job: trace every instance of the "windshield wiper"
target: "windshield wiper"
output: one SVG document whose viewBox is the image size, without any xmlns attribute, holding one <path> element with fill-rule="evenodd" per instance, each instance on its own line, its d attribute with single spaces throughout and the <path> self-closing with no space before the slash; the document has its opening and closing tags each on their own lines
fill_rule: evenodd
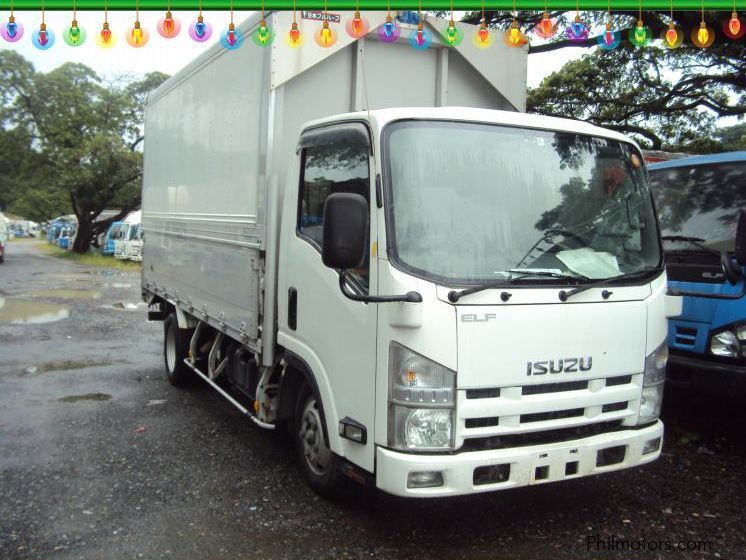
<svg viewBox="0 0 746 560">
<path fill-rule="evenodd" d="M 631 273 L 627 273 L 601 279 L 576 287 L 570 290 L 561 290 L 558 295 L 560 300 L 564 302 L 570 297 L 596 287 L 612 283 L 618 280 L 625 279 L 632 279 L 644 276 L 652 272 L 658 271 L 661 269 L 653 268 L 647 268 L 645 269 Z M 614 293 L 608 290 L 603 290 L 602 295 L 603 299 L 607 299 Z"/>
<path fill-rule="evenodd" d="M 453 290 L 448 293 L 448 299 L 453 303 L 457 302 L 461 297 L 482 291 L 497 288 L 510 286 L 513 280 L 517 280 L 530 277 L 542 277 L 572 279 L 581 279 L 588 280 L 588 277 L 581 275 L 571 275 L 546 271 L 533 271 L 526 269 L 512 269 L 507 271 L 509 276 L 503 279 L 476 286 L 459 291 Z M 500 295 L 503 301 L 510 299 L 510 295 L 506 292 Z"/>
<path fill-rule="evenodd" d="M 662 240 L 666 241 L 679 242 L 685 242 L 697 247 L 707 252 L 718 256 L 719 258 L 720 253 L 704 245 L 704 239 L 695 237 L 687 236 L 662 236 Z"/>
</svg>

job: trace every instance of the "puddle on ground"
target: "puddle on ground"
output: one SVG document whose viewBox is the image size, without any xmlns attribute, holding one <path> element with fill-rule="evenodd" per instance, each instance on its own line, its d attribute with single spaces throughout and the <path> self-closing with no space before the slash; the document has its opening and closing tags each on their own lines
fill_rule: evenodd
<svg viewBox="0 0 746 560">
<path fill-rule="evenodd" d="M 122 310 L 135 310 L 147 307 L 147 303 L 143 302 L 134 303 L 130 302 L 116 302 L 110 305 L 104 305 L 103 308 Z"/>
<path fill-rule="evenodd" d="M 72 299 L 97 299 L 101 297 L 100 292 L 89 290 L 61 289 L 49 289 L 45 290 L 37 290 L 25 292 L 18 295 L 21 297 L 27 298 L 32 297 L 49 298 Z"/>
<path fill-rule="evenodd" d="M 118 283 L 116 282 L 111 284 L 112 289 L 113 288 L 122 289 L 131 288 L 133 284 L 129 283 Z"/>
<path fill-rule="evenodd" d="M 118 362 L 110 361 L 104 361 L 100 362 L 90 361 L 66 360 L 60 360 L 62 361 L 50 362 L 28 367 L 23 370 L 23 374 L 33 374 L 82 369 L 94 367 L 101 367 L 113 365 Z"/>
<path fill-rule="evenodd" d="M 4 323 L 9 324 L 40 324 L 58 321 L 69 317 L 69 309 L 61 305 L 42 302 L 28 301 L 0 297 L 0 324 Z"/>
<path fill-rule="evenodd" d="M 86 394 L 65 396 L 58 399 L 56 399 L 60 402 L 69 403 L 74 403 L 82 401 L 108 401 L 113 397 L 109 394 L 99 393 L 88 393 Z"/>
</svg>

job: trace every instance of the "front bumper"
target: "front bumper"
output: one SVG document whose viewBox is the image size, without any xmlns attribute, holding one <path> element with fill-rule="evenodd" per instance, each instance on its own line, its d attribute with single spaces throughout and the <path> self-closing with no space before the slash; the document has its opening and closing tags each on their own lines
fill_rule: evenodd
<svg viewBox="0 0 746 560">
<path fill-rule="evenodd" d="M 410 497 L 438 497 L 477 493 L 568 479 L 614 471 L 651 462 L 659 457 L 662 445 L 656 451 L 643 455 L 643 448 L 648 441 L 663 437 L 663 423 L 659 421 L 652 425 L 641 429 L 632 429 L 601 434 L 574 441 L 506 449 L 471 452 L 449 455 L 419 455 L 396 452 L 382 447 L 377 447 L 376 458 L 376 486 L 386 492 L 396 495 Z M 474 470 L 479 467 L 510 464 L 510 472 L 506 481 L 492 484 L 474 485 Z M 440 471 L 443 476 L 443 485 L 435 488 L 406 488 L 409 472 Z M 597 467 L 597 451 L 616 446 L 625 446 L 624 459 L 615 464 Z M 566 474 L 567 463 L 575 463 L 574 468 L 575 474 Z M 544 478 L 536 480 L 538 467 L 549 467 L 540 471 Z"/>
<path fill-rule="evenodd" d="M 719 375 L 732 376 L 738 376 L 742 381 L 746 382 L 746 366 L 735 363 L 727 363 L 723 361 L 718 361 L 712 358 L 708 359 L 701 357 L 670 352 L 667 367 L 672 369 L 677 368 L 684 370 L 688 370 L 691 374 Z M 675 383 L 679 380 L 675 377 L 669 379 Z"/>
</svg>

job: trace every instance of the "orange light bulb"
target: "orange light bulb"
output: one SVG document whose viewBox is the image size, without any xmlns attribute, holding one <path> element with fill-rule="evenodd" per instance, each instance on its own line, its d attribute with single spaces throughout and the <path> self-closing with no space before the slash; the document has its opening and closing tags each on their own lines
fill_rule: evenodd
<svg viewBox="0 0 746 560">
<path fill-rule="evenodd" d="M 669 46 L 672 46 L 676 44 L 678 37 L 678 33 L 673 23 L 671 22 L 667 31 L 666 30 L 665 39 Z"/>
</svg>

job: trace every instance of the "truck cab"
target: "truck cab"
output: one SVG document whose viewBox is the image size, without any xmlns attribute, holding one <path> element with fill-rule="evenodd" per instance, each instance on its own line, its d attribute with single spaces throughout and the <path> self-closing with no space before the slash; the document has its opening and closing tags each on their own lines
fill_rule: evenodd
<svg viewBox="0 0 746 560">
<path fill-rule="evenodd" d="M 661 223 L 669 285 L 671 289 L 684 296 L 682 315 L 670 319 L 668 339 L 670 354 L 669 382 L 706 391 L 734 395 L 746 395 L 746 287 L 743 280 L 746 275 L 746 197 L 746 151 L 683 158 L 650 165 L 649 171 Z"/>
<path fill-rule="evenodd" d="M 409 109 L 371 111 L 317 121 L 305 126 L 284 195 L 278 282 L 278 344 L 313 373 L 324 412 L 318 427 L 328 434 L 332 452 L 375 474 L 377 487 L 402 496 L 451 495 L 519 486 L 599 473 L 653 461 L 660 453 L 663 431 L 659 417 L 667 352 L 665 307 L 675 314 L 675 302 L 666 302 L 666 278 L 651 195 L 638 148 L 622 136 L 581 123 L 503 112 L 453 108 Z M 325 472 L 330 454 L 315 452 L 313 437 L 306 455 L 313 471 Z M 345 271 L 325 250 L 328 242 L 341 254 L 358 251 Z"/>
<path fill-rule="evenodd" d="M 105 255 L 114 255 L 115 249 L 115 241 L 120 236 L 122 228 L 125 226 L 124 222 L 118 221 L 112 223 L 103 237 L 101 253 Z"/>
</svg>

